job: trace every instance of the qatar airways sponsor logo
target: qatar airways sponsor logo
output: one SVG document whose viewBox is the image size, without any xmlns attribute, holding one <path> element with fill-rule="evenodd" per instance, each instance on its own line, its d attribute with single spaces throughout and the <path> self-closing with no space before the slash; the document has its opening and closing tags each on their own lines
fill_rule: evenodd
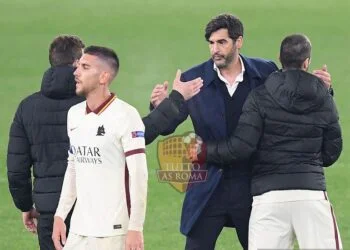
<svg viewBox="0 0 350 250">
<path fill-rule="evenodd" d="M 99 147 L 85 146 L 77 146 L 71 145 L 70 149 L 70 153 L 71 153 L 75 155 L 75 159 L 78 163 L 87 164 L 94 164 L 99 165 L 97 164 L 102 164 L 102 159 L 100 149 Z"/>
</svg>

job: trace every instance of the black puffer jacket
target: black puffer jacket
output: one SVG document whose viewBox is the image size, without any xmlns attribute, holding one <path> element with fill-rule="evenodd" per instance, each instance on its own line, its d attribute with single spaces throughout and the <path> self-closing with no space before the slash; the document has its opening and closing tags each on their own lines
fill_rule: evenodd
<svg viewBox="0 0 350 250">
<path fill-rule="evenodd" d="M 69 142 L 66 125 L 67 119 L 67 113 L 70 107 L 84 100 L 83 98 L 75 96 L 75 83 L 73 73 L 75 68 L 68 66 L 52 67 L 46 71 L 43 77 L 41 91 L 33 94 L 22 101 L 19 106 L 15 115 L 10 131 L 7 160 L 7 164 L 9 188 L 15 204 L 21 211 L 29 211 L 34 203 L 39 213 L 54 213 L 58 203 L 64 176 L 67 164 L 67 151 L 69 148 Z M 34 187 L 32 192 L 32 187 L 31 168 L 33 165 Z"/>
<path fill-rule="evenodd" d="M 263 85 L 252 91 L 246 102 L 237 128 L 233 137 L 220 143 L 207 143 L 207 161 L 224 164 L 239 159 L 252 157 L 253 152 L 252 195 L 258 195 L 273 190 L 301 189 L 316 190 L 326 190 L 323 168 L 332 165 L 338 158 L 342 150 L 341 130 L 338 121 L 338 114 L 333 99 L 321 80 L 309 73 L 299 70 L 290 70 L 272 73 Z"/>
<path fill-rule="evenodd" d="M 177 121 L 180 112 L 179 111 L 181 107 L 185 102 L 183 97 L 178 91 L 174 90 L 170 93 L 169 98 L 164 99 L 154 110 L 152 105 L 151 108 L 152 110 L 150 114 L 142 118 L 143 122 L 145 126 L 145 140 L 146 144 L 149 144 L 156 139 L 156 137 L 160 135 L 166 131 L 170 125 Z"/>
</svg>

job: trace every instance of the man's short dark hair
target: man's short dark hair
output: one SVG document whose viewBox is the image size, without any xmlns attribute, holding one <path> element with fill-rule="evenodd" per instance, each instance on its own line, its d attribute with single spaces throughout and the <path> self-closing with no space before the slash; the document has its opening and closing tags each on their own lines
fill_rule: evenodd
<svg viewBox="0 0 350 250">
<path fill-rule="evenodd" d="M 212 33 L 215 32 L 220 29 L 227 29 L 230 38 L 235 41 L 239 36 L 243 36 L 244 30 L 243 25 L 239 18 L 233 15 L 229 14 L 220 14 L 212 19 L 207 25 L 205 29 L 205 37 L 208 42 Z"/>
<path fill-rule="evenodd" d="M 120 64 L 119 63 L 119 59 L 117 55 L 114 50 L 111 49 L 106 47 L 96 46 L 92 45 L 94 46 L 90 46 L 84 49 L 84 53 L 86 54 L 93 55 L 107 62 L 110 67 L 114 70 L 114 74 L 116 75 L 119 69 Z"/>
<path fill-rule="evenodd" d="M 284 38 L 281 44 L 280 51 L 280 61 L 284 69 L 293 68 L 298 69 L 302 68 L 303 63 L 306 59 L 311 57 L 311 43 L 308 37 L 302 34 L 294 34 L 288 36 Z"/>
<path fill-rule="evenodd" d="M 79 60 L 82 55 L 82 50 L 85 46 L 81 39 L 79 37 L 71 35 L 60 35 L 54 39 L 50 45 L 49 52 L 49 61 L 52 67 L 53 66 L 71 65 L 77 60 Z"/>
</svg>

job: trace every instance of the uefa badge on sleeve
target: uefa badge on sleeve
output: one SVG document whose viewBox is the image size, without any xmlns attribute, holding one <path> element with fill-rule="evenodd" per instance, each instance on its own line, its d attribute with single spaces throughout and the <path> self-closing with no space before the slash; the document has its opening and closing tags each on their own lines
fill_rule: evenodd
<svg viewBox="0 0 350 250">
<path fill-rule="evenodd" d="M 144 131 L 132 131 L 131 134 L 132 138 L 138 138 L 142 137 L 143 139 L 144 135 Z"/>
</svg>

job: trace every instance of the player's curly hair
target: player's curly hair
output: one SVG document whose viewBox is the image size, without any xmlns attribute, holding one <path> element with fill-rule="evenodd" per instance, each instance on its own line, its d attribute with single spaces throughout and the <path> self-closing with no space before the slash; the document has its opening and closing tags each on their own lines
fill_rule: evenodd
<svg viewBox="0 0 350 250">
<path fill-rule="evenodd" d="M 83 50 L 85 46 L 81 39 L 79 37 L 72 35 L 60 35 L 55 38 L 50 45 L 49 50 L 49 61 L 52 67 L 53 66 L 71 65 L 77 60 L 79 60 L 82 55 L 82 50 Z"/>
</svg>

